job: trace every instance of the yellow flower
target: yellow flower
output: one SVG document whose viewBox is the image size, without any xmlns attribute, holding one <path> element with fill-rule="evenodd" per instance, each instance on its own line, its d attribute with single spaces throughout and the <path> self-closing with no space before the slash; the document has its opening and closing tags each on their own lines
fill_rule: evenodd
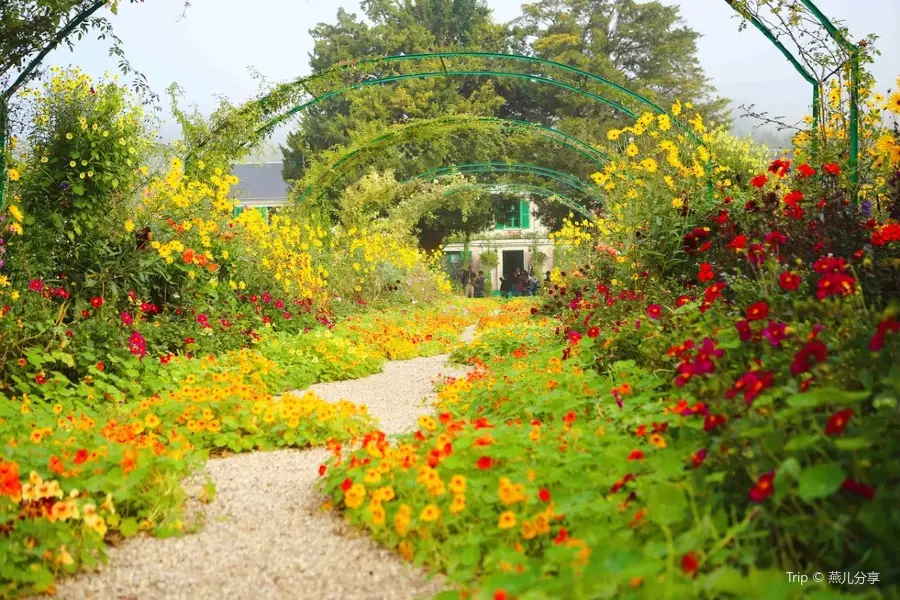
<svg viewBox="0 0 900 600">
<path fill-rule="evenodd" d="M 891 96 L 888 101 L 887 110 L 900 114 L 900 91 Z"/>
<path fill-rule="evenodd" d="M 20 208 L 16 205 L 10 205 L 8 210 L 10 214 L 17 222 L 21 223 L 23 220 L 23 214 Z"/>
<path fill-rule="evenodd" d="M 124 222 L 124 229 L 128 232 L 133 232 L 135 228 L 135 225 L 133 221 L 129 219 Z"/>
<path fill-rule="evenodd" d="M 18 181 L 20 178 L 20 174 L 18 170 L 13 168 L 11 168 L 8 172 L 10 180 L 14 181 Z"/>
<path fill-rule="evenodd" d="M 451 491 L 455 494 L 464 494 L 467 488 L 467 484 L 465 476 L 461 475 L 454 475 L 451 479 L 449 485 Z"/>
<path fill-rule="evenodd" d="M 71 162 L 70 160 L 69 166 L 73 168 L 77 166 L 77 165 L 76 161 L 72 160 Z"/>
<path fill-rule="evenodd" d="M 73 138 L 73 134 L 71 133 L 67 133 L 66 135 L 66 139 L 68 140 L 72 140 Z"/>
<path fill-rule="evenodd" d="M 504 511 L 500 516 L 498 522 L 498 528 L 503 529 L 509 529 L 515 527 L 516 523 L 516 518 L 514 514 L 510 511 Z"/>
<path fill-rule="evenodd" d="M 671 202 L 672 207 L 678 209 L 682 208 L 684 205 L 683 199 L 679 198 L 674 198 Z"/>
<path fill-rule="evenodd" d="M 437 506 L 433 504 L 428 504 L 422 511 L 419 517 L 421 521 L 428 522 L 432 522 L 437 520 L 441 515 L 441 509 Z"/>
<path fill-rule="evenodd" d="M 626 149 L 626 155 L 633 158 L 639 154 L 639 150 L 637 146 L 633 143 L 630 143 Z"/>
<path fill-rule="evenodd" d="M 607 132 L 607 137 L 609 141 L 617 141 L 621 136 L 623 132 L 617 129 L 612 129 Z"/>
</svg>

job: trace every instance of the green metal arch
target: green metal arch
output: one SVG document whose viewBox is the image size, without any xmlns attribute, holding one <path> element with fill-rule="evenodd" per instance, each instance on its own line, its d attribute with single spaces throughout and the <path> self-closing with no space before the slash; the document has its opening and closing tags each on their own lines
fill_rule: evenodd
<svg viewBox="0 0 900 600">
<path fill-rule="evenodd" d="M 570 174 L 537 165 L 518 163 L 492 162 L 483 162 L 479 163 L 470 163 L 441 167 L 427 171 L 412 177 L 401 183 L 406 184 L 427 179 L 437 179 L 450 176 L 485 173 L 508 173 L 534 175 L 555 181 L 575 190 L 596 202 L 602 202 L 602 198 L 587 184 Z M 567 197 L 561 197 L 561 201 L 570 208 L 578 212 L 583 216 L 591 220 L 595 218 L 585 206 L 573 202 Z"/>
<path fill-rule="evenodd" d="M 322 95 L 302 104 L 296 105 L 284 113 L 269 120 L 255 132 L 259 135 L 265 135 L 269 133 L 282 122 L 312 106 L 355 90 L 371 86 L 408 80 L 441 77 L 459 77 L 482 76 L 503 77 L 526 80 L 533 82 L 543 83 L 564 89 L 581 95 L 606 105 L 632 118 L 638 118 L 634 112 L 618 103 L 602 96 L 567 83 L 544 77 L 503 71 L 438 71 L 419 73 L 395 75 L 381 78 L 363 81 Z"/>
<path fill-rule="evenodd" d="M 371 149 L 397 137 L 422 128 L 429 130 L 433 127 L 435 131 L 451 127 L 459 127 L 475 123 L 495 124 L 500 129 L 507 128 L 517 131 L 528 131 L 572 150 L 600 167 L 609 162 L 609 156 L 581 139 L 556 129 L 528 121 L 468 115 L 452 115 L 452 116 L 416 121 L 397 127 L 386 133 L 369 139 L 361 146 L 343 155 L 333 163 L 327 172 L 308 185 L 298 200 L 304 200 L 313 189 L 323 185 L 335 175 L 340 167 L 361 153 Z"/>
</svg>

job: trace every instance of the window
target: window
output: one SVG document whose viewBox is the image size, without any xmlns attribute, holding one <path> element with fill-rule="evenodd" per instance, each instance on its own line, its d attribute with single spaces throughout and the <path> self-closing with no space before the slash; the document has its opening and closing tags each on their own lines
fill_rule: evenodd
<svg viewBox="0 0 900 600">
<path fill-rule="evenodd" d="M 526 200 L 521 200 L 502 204 L 498 207 L 496 216 L 495 217 L 497 230 L 514 229 L 530 229 L 530 202 Z"/>
</svg>

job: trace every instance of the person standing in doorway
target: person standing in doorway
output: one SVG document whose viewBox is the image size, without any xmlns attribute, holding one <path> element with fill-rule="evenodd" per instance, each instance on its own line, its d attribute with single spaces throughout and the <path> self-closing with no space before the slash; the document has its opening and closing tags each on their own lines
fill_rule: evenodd
<svg viewBox="0 0 900 600">
<path fill-rule="evenodd" d="M 479 298 L 485 297 L 485 277 L 483 271 L 479 271 L 475 279 L 474 288 L 474 297 Z"/>
<path fill-rule="evenodd" d="M 470 265 L 466 267 L 466 268 L 463 274 L 462 280 L 464 292 L 466 298 L 470 298 L 474 297 L 475 274 Z"/>
</svg>

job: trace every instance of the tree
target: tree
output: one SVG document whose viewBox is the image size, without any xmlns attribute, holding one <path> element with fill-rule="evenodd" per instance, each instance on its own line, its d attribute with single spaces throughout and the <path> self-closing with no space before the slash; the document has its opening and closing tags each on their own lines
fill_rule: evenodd
<svg viewBox="0 0 900 600">
<path fill-rule="evenodd" d="M 315 74 L 350 59 L 443 50 L 472 50 L 504 52 L 538 56 L 593 72 L 646 96 L 664 106 L 677 99 L 693 102 L 708 117 L 724 118 L 727 101 L 717 97 L 698 62 L 696 44 L 698 34 L 684 25 L 677 9 L 655 1 L 643 3 L 632 0 L 544 0 L 523 6 L 524 16 L 505 26 L 492 21 L 489 9 L 479 0 L 368 0 L 362 4 L 368 23 L 341 9 L 334 25 L 318 24 L 311 32 L 316 43 L 309 60 Z M 322 153 L 337 146 L 349 147 L 365 137 L 394 124 L 452 114 L 490 115 L 536 122 L 559 129 L 601 147 L 607 144 L 606 131 L 631 119 L 609 106 L 558 88 L 518 79 L 486 77 L 411 79 L 398 84 L 366 87 L 312 107 L 282 148 L 285 179 L 298 181 L 324 165 L 315 163 Z M 538 136 L 490 136 L 484 131 L 468 136 L 461 134 L 405 142 L 401 148 L 386 147 L 365 155 L 366 165 L 378 169 L 392 169 L 401 181 L 424 170 L 482 158 L 538 164 L 573 174 L 587 181 L 597 165 L 585 160 L 573 160 L 572 155 Z M 420 224 L 424 244 L 461 227 L 458 214 Z M 548 223 L 559 223 L 568 210 L 556 204 L 538 202 L 539 215 Z M 638 112 L 648 108 L 634 98 L 608 87 L 601 92 Z M 346 185 L 365 171 L 341 170 L 348 178 L 334 182 L 329 194 L 334 202 L 339 196 L 338 185 Z"/>
<path fill-rule="evenodd" d="M 73 38 L 80 39 L 92 30 L 97 31 L 100 39 L 110 38 L 113 42 L 109 54 L 118 56 L 120 69 L 124 73 L 133 73 L 136 77 L 134 85 L 136 91 L 146 92 L 151 100 L 156 98 L 147 85 L 145 76 L 133 70 L 125 57 L 120 38 L 116 37 L 108 20 L 95 14 L 107 4 L 113 13 L 117 12 L 119 0 L 5 0 L 0 6 L 0 170 L 0 206 L 2 206 L 5 179 L 6 145 L 12 110 L 9 103 L 16 92 L 41 75 L 41 63 L 50 52 L 61 44 L 66 44 L 73 49 Z M 129 0 L 131 4 L 144 0 Z"/>
</svg>

